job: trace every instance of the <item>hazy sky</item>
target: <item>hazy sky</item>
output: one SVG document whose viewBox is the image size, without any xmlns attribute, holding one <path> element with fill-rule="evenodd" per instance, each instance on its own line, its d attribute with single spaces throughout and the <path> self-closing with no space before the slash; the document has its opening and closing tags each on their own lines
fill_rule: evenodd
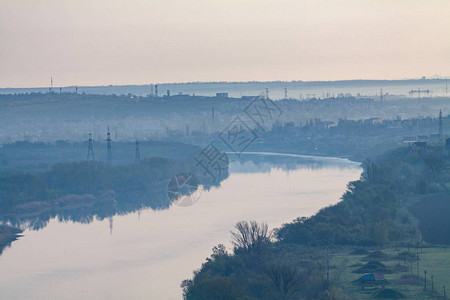
<svg viewBox="0 0 450 300">
<path fill-rule="evenodd" d="M 450 74 L 450 0 L 405 1 L 359 0 L 355 1 L 245 0 L 122 0 L 0 0 L 0 87 L 48 86 L 52 75 L 56 86 L 79 85 L 137 84 L 196 81 L 305 80 L 375 79 L 398 79 Z"/>
</svg>

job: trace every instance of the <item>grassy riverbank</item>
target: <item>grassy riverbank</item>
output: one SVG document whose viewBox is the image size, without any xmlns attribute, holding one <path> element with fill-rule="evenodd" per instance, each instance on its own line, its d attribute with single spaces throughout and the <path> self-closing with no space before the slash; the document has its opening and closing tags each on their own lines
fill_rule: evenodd
<svg viewBox="0 0 450 300">
<path fill-rule="evenodd" d="M 408 298 L 439 296 L 443 294 L 443 285 L 450 285 L 449 277 L 445 275 L 448 268 L 441 260 L 447 261 L 450 255 L 447 247 L 441 247 L 440 244 L 448 244 L 447 238 L 450 234 L 450 228 L 444 226 L 447 218 L 435 218 L 440 211 L 447 211 L 450 206 L 449 188 L 450 178 L 448 154 L 439 146 L 422 149 L 405 147 L 391 151 L 371 161 L 364 161 L 365 171 L 361 180 L 349 183 L 347 191 L 338 204 L 323 209 L 310 218 L 301 217 L 275 231 L 274 239 L 269 235 L 259 235 L 258 230 L 245 232 L 236 228 L 238 237 L 255 236 L 244 243 L 236 243 L 232 253 L 228 253 L 221 247 L 215 249 L 213 254 L 194 275 L 193 279 L 182 282 L 186 299 L 358 299 L 403 297 Z M 368 287 L 363 291 L 358 280 L 363 273 L 381 272 L 385 277 L 384 283 Z M 434 295 L 424 290 L 424 269 L 435 278 Z M 413 208 L 419 205 L 420 214 Z M 431 290 L 431 277 L 427 278 Z M 429 199 L 439 199 L 433 202 Z"/>
</svg>

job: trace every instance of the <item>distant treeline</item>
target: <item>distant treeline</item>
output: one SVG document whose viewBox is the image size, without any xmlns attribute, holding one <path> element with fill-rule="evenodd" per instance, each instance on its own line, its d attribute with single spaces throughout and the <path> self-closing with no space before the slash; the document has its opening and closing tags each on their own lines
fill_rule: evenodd
<svg viewBox="0 0 450 300">
<path fill-rule="evenodd" d="M 111 166 L 103 162 L 93 161 L 79 161 L 67 163 L 60 163 L 56 164 L 49 170 L 44 172 L 32 174 L 24 173 L 13 174 L 0 177 L 0 210 L 6 210 L 7 208 L 17 204 L 22 204 L 33 201 L 48 201 L 53 200 L 61 196 L 71 194 L 92 194 L 94 195 L 107 190 L 113 190 L 117 192 L 122 192 L 128 190 L 132 190 L 147 189 L 155 185 L 160 181 L 165 179 L 170 178 L 169 169 L 173 166 L 173 162 L 164 158 L 152 158 L 143 160 L 139 165 L 119 166 Z"/>
<path fill-rule="evenodd" d="M 21 170 L 29 172 L 48 170 L 54 163 L 86 160 L 88 149 L 88 141 L 87 140 L 80 142 L 75 142 L 63 140 L 59 140 L 52 142 L 41 142 L 19 141 L 12 143 L 3 144 L 0 148 L 0 173 L 16 172 L 17 170 Z M 190 156 L 197 154 L 200 150 L 197 146 L 176 142 L 150 141 L 139 141 L 140 156 L 142 159 L 150 157 L 163 157 L 171 159 L 178 162 Z M 133 164 L 135 160 L 136 145 L 135 141 L 125 142 L 120 142 L 114 141 L 115 138 L 113 134 L 112 151 L 112 166 Z M 94 139 L 93 144 L 94 156 L 96 160 L 106 162 L 107 156 L 106 142 L 103 140 L 99 142 Z"/>
<path fill-rule="evenodd" d="M 118 166 L 112 166 L 104 162 L 92 161 L 77 161 L 65 163 L 58 163 L 54 165 L 47 171 L 30 173 L 22 172 L 0 176 L 0 212 L 7 212 L 15 206 L 35 201 L 54 202 L 59 198 L 66 195 L 99 195 L 109 190 L 116 194 L 116 200 L 125 203 L 118 203 L 126 206 L 127 201 L 137 206 L 140 199 L 127 199 L 127 195 L 136 198 L 138 194 L 144 196 L 156 191 L 167 194 L 167 185 L 172 177 L 180 173 L 190 173 L 195 175 L 207 190 L 213 185 L 219 185 L 221 180 L 228 176 L 228 171 L 224 172 L 214 181 L 203 173 L 201 169 L 195 166 L 195 160 L 189 159 L 182 162 L 176 162 L 166 158 L 154 157 L 144 159 L 137 164 Z M 161 208 L 170 206 L 169 198 L 166 202 Z"/>
</svg>

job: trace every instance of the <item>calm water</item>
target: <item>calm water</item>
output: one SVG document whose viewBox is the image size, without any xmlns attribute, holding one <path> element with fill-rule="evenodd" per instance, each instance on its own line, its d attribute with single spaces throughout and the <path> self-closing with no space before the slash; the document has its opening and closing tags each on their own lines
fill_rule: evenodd
<svg viewBox="0 0 450 300">
<path fill-rule="evenodd" d="M 174 206 L 167 210 L 153 211 L 149 209 L 135 213 L 86 224 L 68 222 L 62 223 L 53 218 L 46 227 L 38 231 L 26 230 L 23 237 L 17 241 L 0 256 L 0 299 L 182 299 L 180 285 L 183 279 L 192 278 L 192 271 L 200 267 L 215 245 L 223 242 L 230 250 L 230 231 L 236 222 L 242 220 L 265 221 L 273 228 L 300 216 L 309 216 L 321 208 L 338 201 L 348 182 L 359 178 L 361 170 L 357 164 L 346 160 L 295 156 L 280 156 L 267 153 L 263 155 L 252 154 L 242 155 L 243 161 L 233 161 L 230 166 L 230 176 L 217 188 L 203 192 L 199 201 L 193 206 L 185 208 Z"/>
</svg>

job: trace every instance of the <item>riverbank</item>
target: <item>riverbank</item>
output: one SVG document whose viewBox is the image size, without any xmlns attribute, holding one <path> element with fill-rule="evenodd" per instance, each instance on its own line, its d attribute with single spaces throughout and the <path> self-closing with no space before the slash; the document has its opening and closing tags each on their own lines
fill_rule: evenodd
<svg viewBox="0 0 450 300">
<path fill-rule="evenodd" d="M 444 243 L 450 229 L 440 228 L 440 222 L 436 222 L 438 227 L 421 232 L 422 225 L 431 221 L 435 212 L 444 210 L 450 205 L 449 201 L 436 202 L 431 209 L 435 211 L 415 217 L 410 210 L 411 206 L 425 199 L 431 195 L 449 195 L 450 172 L 446 167 L 450 160 L 441 147 L 429 147 L 423 150 L 405 147 L 388 152 L 373 162 L 365 161 L 364 178 L 350 183 L 347 191 L 338 204 L 323 209 L 311 218 L 299 218 L 275 230 L 275 241 L 260 242 L 262 237 L 258 235 L 244 246 L 236 242 L 232 254 L 219 247 L 215 248 L 211 256 L 194 275 L 193 279 L 182 283 L 186 299 L 213 299 L 219 297 L 233 299 L 358 299 L 371 297 L 386 298 L 398 297 L 413 298 L 417 296 L 416 288 L 399 288 L 400 283 L 416 285 L 424 281 L 419 264 L 426 256 L 421 257 L 417 252 L 422 251 L 427 247 L 436 248 L 436 243 Z M 364 291 L 358 283 L 363 273 L 381 272 L 389 279 Z M 426 232 L 436 232 L 438 229 L 443 239 L 435 241 L 436 235 L 431 236 Z M 364 255 L 357 262 L 350 253 L 357 255 L 360 250 Z M 433 273 L 443 273 L 438 264 L 434 264 Z M 443 253 L 434 251 L 435 255 L 443 257 Z M 434 261 L 433 253 L 428 260 Z"/>
<path fill-rule="evenodd" d="M 0 289 L 5 291 L 5 297 L 27 299 L 41 294 L 40 298 L 62 298 L 68 294 L 78 295 L 83 291 L 92 298 L 105 298 L 105 291 L 119 298 L 126 298 L 134 294 L 135 298 L 166 299 L 182 299 L 182 292 L 179 286 L 181 281 L 190 276 L 193 269 L 198 267 L 209 254 L 209 249 L 221 241 L 229 241 L 229 229 L 239 220 L 257 218 L 262 221 L 266 221 L 274 228 L 293 219 L 299 214 L 312 215 L 321 208 L 335 203 L 345 189 L 347 183 L 359 178 L 362 169 L 345 160 L 341 166 L 333 161 L 316 168 L 300 159 L 289 157 L 253 155 L 257 162 L 230 160 L 230 176 L 222 182 L 220 187 L 203 190 L 195 205 L 188 207 L 173 205 L 168 209 L 153 210 L 136 204 L 148 203 L 154 199 L 141 199 L 136 203 L 134 197 L 127 197 L 124 202 L 118 202 L 118 212 L 113 217 L 97 216 L 87 209 L 75 210 L 71 213 L 63 211 L 47 222 L 39 217 L 37 221 L 23 223 L 22 227 L 27 229 L 26 236 L 15 242 L 0 258 L 1 281 Z M 43 270 L 52 276 L 40 276 Z M 69 272 L 78 276 L 68 278 Z M 302 195 L 302 201 L 297 201 L 298 195 Z M 17 283 L 18 276 L 24 279 Z M 124 262 L 118 268 L 117 262 Z M 122 278 L 130 279 L 125 283 Z M 22 266 L 16 271 L 16 265 Z M 330 182 L 325 187 L 323 182 Z M 23 286 L 31 287 L 25 290 Z"/>
</svg>

